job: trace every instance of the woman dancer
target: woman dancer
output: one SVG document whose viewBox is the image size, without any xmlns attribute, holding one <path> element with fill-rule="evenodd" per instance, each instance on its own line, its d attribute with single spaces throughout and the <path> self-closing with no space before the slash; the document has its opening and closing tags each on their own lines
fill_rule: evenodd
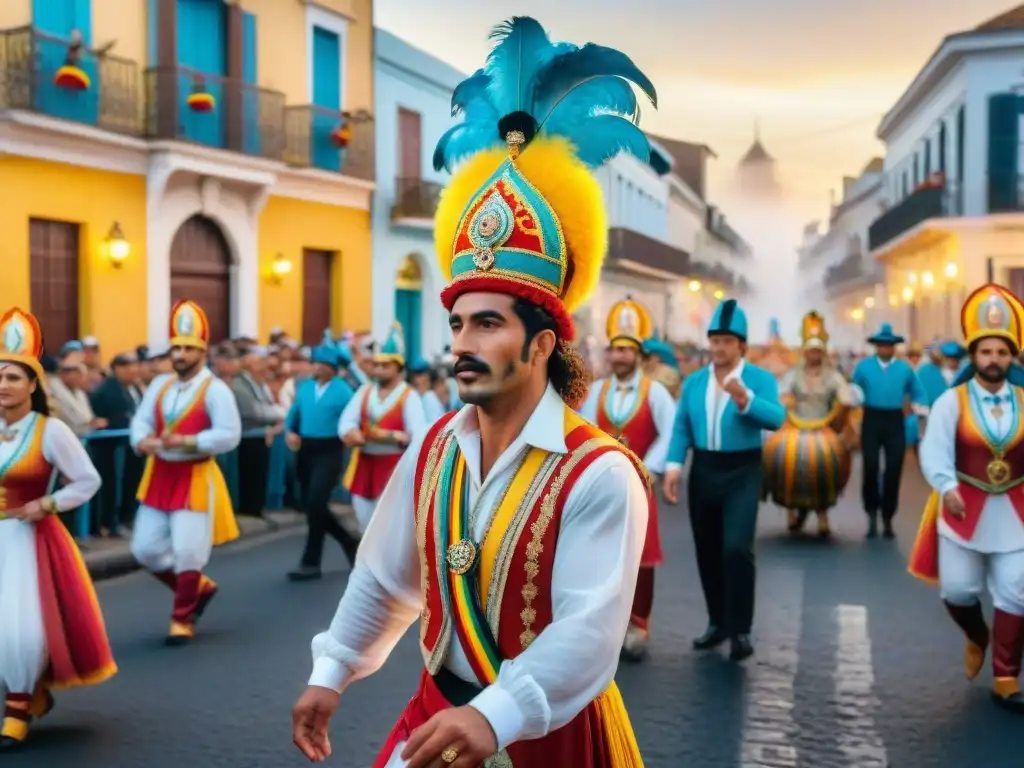
<svg viewBox="0 0 1024 768">
<path fill-rule="evenodd" d="M 31 720 L 47 714 L 54 704 L 50 690 L 101 683 L 116 672 L 95 591 L 77 547 L 56 513 L 80 506 L 96 494 L 101 480 L 79 440 L 63 422 L 49 418 L 42 365 L 42 335 L 34 317 L 14 308 L 0 319 L 0 685 L 6 693 L 4 717 L 0 734 L 0 751 L 20 747 L 26 740 Z M 60 490 L 49 492 L 58 474 L 66 481 Z"/>
</svg>

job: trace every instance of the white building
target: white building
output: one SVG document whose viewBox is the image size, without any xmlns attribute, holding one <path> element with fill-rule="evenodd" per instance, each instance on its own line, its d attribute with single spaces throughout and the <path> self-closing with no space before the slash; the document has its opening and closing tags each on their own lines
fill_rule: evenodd
<svg viewBox="0 0 1024 768">
<path fill-rule="evenodd" d="M 801 294 L 808 297 L 808 306 L 824 314 L 832 345 L 836 349 L 859 349 L 881 321 L 888 318 L 889 310 L 882 268 L 871 256 L 867 248 L 868 229 L 880 213 L 883 188 L 882 160 L 877 158 L 869 162 L 858 177 L 844 177 L 842 199 L 832 207 L 827 230 L 819 232 L 816 225 L 805 230 L 800 256 Z"/>
<path fill-rule="evenodd" d="M 1020 113 L 1024 98 L 1024 5 L 969 30 L 947 36 L 881 122 L 876 135 L 886 144 L 884 195 L 885 210 L 870 227 L 869 246 L 874 257 L 884 265 L 889 293 L 888 302 L 896 311 L 897 328 L 912 339 L 927 342 L 935 336 L 960 336 L 958 313 L 966 292 L 991 278 L 1024 294 L 1024 241 L 1019 234 L 1024 222 Z"/>
<path fill-rule="evenodd" d="M 451 125 L 451 93 L 465 75 L 383 30 L 375 29 L 375 99 L 377 188 L 373 208 L 373 330 L 375 338 L 383 339 L 392 323 L 398 320 L 405 330 L 408 357 L 434 358 L 449 341 L 447 317 L 437 297 L 444 283 L 434 254 L 433 219 L 439 195 L 449 175 L 433 170 L 432 156 L 437 140 Z"/>
</svg>

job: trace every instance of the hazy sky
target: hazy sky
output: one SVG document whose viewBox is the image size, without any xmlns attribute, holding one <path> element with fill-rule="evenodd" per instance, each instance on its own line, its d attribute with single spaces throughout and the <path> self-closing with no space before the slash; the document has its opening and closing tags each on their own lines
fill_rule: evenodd
<svg viewBox="0 0 1024 768">
<path fill-rule="evenodd" d="M 489 48 L 486 36 L 493 25 L 514 13 L 536 16 L 556 39 L 582 43 L 592 41 L 617 47 L 630 55 L 653 80 L 659 92 L 660 110 L 647 109 L 642 123 L 648 131 L 709 144 L 718 153 L 717 170 L 720 177 L 748 147 L 757 120 L 767 149 L 776 156 L 789 187 L 804 204 L 827 205 L 829 188 L 839 186 L 842 174 L 856 174 L 870 157 L 883 151 L 873 135 L 880 119 L 947 34 L 972 27 L 1013 6 L 1012 0 L 683 0 L 522 0 L 512 4 L 492 0 L 376 0 L 376 24 L 468 73 L 482 64 Z"/>
</svg>

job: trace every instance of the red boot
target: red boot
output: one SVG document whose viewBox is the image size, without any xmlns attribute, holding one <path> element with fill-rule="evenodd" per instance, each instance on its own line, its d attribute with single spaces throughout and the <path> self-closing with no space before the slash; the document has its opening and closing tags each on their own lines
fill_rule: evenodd
<svg viewBox="0 0 1024 768">
<path fill-rule="evenodd" d="M 997 609 L 995 612 L 992 631 L 992 655 L 994 682 L 992 698 L 1001 707 L 1015 713 L 1024 714 L 1024 694 L 1022 694 L 1019 680 L 1022 657 L 1024 653 L 1024 617 L 1013 615 Z"/>
</svg>

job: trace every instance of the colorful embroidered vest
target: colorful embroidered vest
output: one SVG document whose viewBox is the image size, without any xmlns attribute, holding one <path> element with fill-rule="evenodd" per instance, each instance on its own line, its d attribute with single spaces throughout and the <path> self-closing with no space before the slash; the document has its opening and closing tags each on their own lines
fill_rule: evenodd
<svg viewBox="0 0 1024 768">
<path fill-rule="evenodd" d="M 955 439 L 955 462 L 960 483 L 960 491 L 965 503 L 965 516 L 961 519 L 945 513 L 944 519 L 957 534 L 967 540 L 971 539 L 977 527 L 987 498 L 992 494 L 1007 494 L 1024 523 L 1024 390 L 1011 386 L 1012 395 L 1016 398 L 1017 418 L 1011 428 L 1012 432 L 1001 450 L 993 445 L 973 408 L 969 384 L 957 386 L 960 413 Z"/>
<path fill-rule="evenodd" d="M 169 390 L 176 380 L 173 376 L 163 385 L 156 399 L 154 420 L 157 435 L 162 436 L 170 434 L 177 434 L 187 436 L 193 436 L 209 429 L 212 423 L 206 408 L 206 393 L 213 380 L 212 376 L 201 383 L 189 402 L 169 422 L 165 414 L 164 400 Z"/>
<path fill-rule="evenodd" d="M 405 383 L 398 385 L 404 388 L 386 412 L 376 419 L 372 416 L 369 403 L 373 387 L 367 387 L 362 398 L 360 414 L 360 430 L 368 436 L 374 429 L 388 431 L 404 431 L 404 404 L 412 388 Z"/>
<path fill-rule="evenodd" d="M 29 425 L 27 431 L 15 437 L 16 446 L 13 460 L 0 479 L 0 518 L 4 518 L 4 511 L 10 509 L 15 510 L 30 502 L 46 496 L 53 476 L 53 466 L 45 459 L 42 448 L 44 431 L 47 418 L 37 414 Z"/>
<path fill-rule="evenodd" d="M 447 478 L 453 467 L 457 484 L 461 457 L 450 423 L 455 414 L 448 414 L 430 428 L 418 457 L 415 484 L 417 542 L 420 551 L 423 598 L 420 639 L 425 666 L 431 674 L 439 672 L 452 641 L 459 642 L 483 687 L 494 681 L 502 660 L 516 658 L 552 620 L 551 582 L 562 512 L 576 480 L 596 459 L 614 450 L 627 455 L 651 492 L 650 480 L 638 456 L 566 407 L 565 414 L 566 454 L 549 453 L 536 449 L 529 450 L 500 501 L 487 537 L 476 554 L 474 569 L 462 575 L 456 572 L 455 542 L 460 541 L 461 502 L 459 493 L 450 493 Z"/>
<path fill-rule="evenodd" d="M 611 377 L 605 379 L 600 391 L 597 412 L 597 426 L 623 444 L 640 457 L 644 457 L 658 436 L 657 428 L 649 402 L 649 393 L 652 381 L 645 376 L 640 376 L 637 393 L 632 408 L 621 422 L 614 420 L 609 413 L 607 405 L 615 379 Z"/>
</svg>

